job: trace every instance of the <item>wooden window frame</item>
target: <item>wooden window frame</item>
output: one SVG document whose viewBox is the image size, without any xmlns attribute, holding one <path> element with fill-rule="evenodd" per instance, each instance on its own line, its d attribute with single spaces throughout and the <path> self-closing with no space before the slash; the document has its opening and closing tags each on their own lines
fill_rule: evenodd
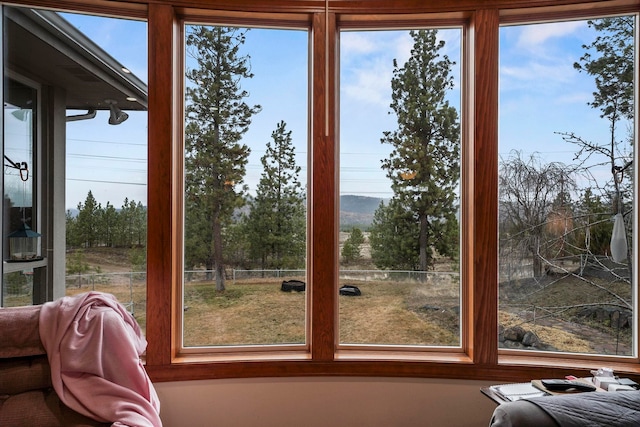
<svg viewBox="0 0 640 427">
<path fill-rule="evenodd" d="M 96 0 L 17 0 L 11 4 L 61 9 L 148 20 L 149 62 L 148 160 L 151 166 L 148 173 L 147 340 L 146 368 L 154 382 L 218 378 L 336 375 L 415 377 L 509 381 L 564 376 L 569 369 L 575 375 L 589 375 L 589 370 L 605 365 L 633 378 L 640 377 L 639 357 L 614 357 L 498 351 L 497 227 L 498 157 L 498 45 L 500 25 L 539 20 L 557 20 L 640 12 L 640 0 L 476 0 L 416 2 L 412 0 L 275 0 L 267 1 L 251 0 L 133 0 L 129 2 Z M 308 299 L 308 351 L 182 355 L 175 339 L 180 306 L 182 227 L 181 193 L 182 129 L 181 18 L 224 16 L 226 21 L 246 25 L 261 23 L 276 26 L 298 21 L 308 23 L 311 33 L 311 151 L 309 197 L 308 277 L 311 284 Z M 364 347 L 360 350 L 339 349 L 337 341 L 338 228 L 337 181 L 337 41 L 339 28 L 379 28 L 383 24 L 396 27 L 404 23 L 426 22 L 441 23 L 464 21 L 463 54 L 463 178 L 462 303 L 462 352 L 425 351 L 415 352 Z"/>
</svg>

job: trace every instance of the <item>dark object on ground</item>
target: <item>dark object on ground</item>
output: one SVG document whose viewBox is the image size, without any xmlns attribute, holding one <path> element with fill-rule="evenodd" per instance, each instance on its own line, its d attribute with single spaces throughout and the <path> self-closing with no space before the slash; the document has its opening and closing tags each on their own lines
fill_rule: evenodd
<svg viewBox="0 0 640 427">
<path fill-rule="evenodd" d="M 281 291 L 286 292 L 296 291 L 297 292 L 301 292 L 306 290 L 306 283 L 302 281 L 296 280 L 290 280 L 286 281 L 286 280 L 282 282 L 281 287 Z"/>
<path fill-rule="evenodd" d="M 361 296 L 361 292 L 359 288 L 355 286 L 351 285 L 344 285 L 339 289 L 339 293 L 340 295 L 349 296 Z"/>
</svg>

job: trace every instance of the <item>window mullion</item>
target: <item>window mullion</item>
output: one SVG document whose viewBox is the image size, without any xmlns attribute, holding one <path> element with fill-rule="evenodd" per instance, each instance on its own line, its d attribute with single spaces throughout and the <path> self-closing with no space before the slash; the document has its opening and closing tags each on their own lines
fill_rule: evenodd
<svg viewBox="0 0 640 427">
<path fill-rule="evenodd" d="M 471 52 L 469 78 L 473 87 L 471 98 L 473 125 L 468 131 L 472 134 L 473 163 L 466 171 L 473 177 L 472 204 L 468 213 L 472 219 L 472 230 L 466 230 L 464 234 L 473 236 L 471 256 L 469 258 L 473 263 L 470 269 L 473 273 L 465 278 L 472 281 L 472 285 L 467 284 L 467 303 L 470 309 L 466 311 L 465 338 L 469 354 L 476 364 L 496 364 L 498 357 L 497 344 L 498 340 L 497 331 L 498 274 L 497 267 L 497 213 L 498 107 L 498 61 L 499 13 L 495 10 L 479 10 L 474 14 L 471 29 L 471 37 L 467 37 L 467 46 Z"/>
<path fill-rule="evenodd" d="M 313 360 L 324 361 L 333 360 L 337 327 L 336 322 L 336 302 L 338 273 L 337 254 L 337 234 L 338 222 L 336 200 L 336 175 L 337 161 L 335 137 L 336 118 L 335 99 L 335 68 L 336 34 L 335 15 L 331 14 L 327 17 L 323 12 L 313 16 L 312 52 L 313 57 L 312 94 L 312 153 L 310 161 L 311 169 L 309 196 L 310 225 L 309 232 L 310 261 L 309 265 L 310 289 L 310 341 Z"/>
<path fill-rule="evenodd" d="M 168 307 L 175 307 L 172 303 L 172 281 L 176 267 L 173 260 L 180 251 L 179 244 L 172 241 L 172 229 L 175 225 L 173 220 L 172 209 L 177 192 L 172 190 L 173 168 L 172 154 L 174 127 L 181 122 L 173 119 L 174 106 L 168 100 L 174 99 L 174 80 L 173 57 L 176 53 L 170 47 L 177 45 L 173 42 L 175 23 L 174 12 L 172 6 L 151 4 L 149 8 L 149 64 L 154 64 L 149 70 L 149 142 L 148 162 L 151 166 L 148 171 L 148 205 L 150 214 L 148 219 L 147 279 L 149 285 L 147 289 L 147 327 L 146 332 L 148 340 L 147 357 L 146 361 L 148 366 L 170 364 L 172 353 L 172 318 L 169 314 Z"/>
</svg>

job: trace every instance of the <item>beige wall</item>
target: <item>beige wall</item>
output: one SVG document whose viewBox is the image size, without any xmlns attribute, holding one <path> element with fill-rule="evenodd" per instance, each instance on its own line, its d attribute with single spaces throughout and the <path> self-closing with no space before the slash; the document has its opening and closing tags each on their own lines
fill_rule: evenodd
<svg viewBox="0 0 640 427">
<path fill-rule="evenodd" d="M 360 378 L 356 377 L 330 378 L 234 379 L 155 383 L 161 403 L 161 417 L 165 427 L 235 426 L 280 427 L 354 427 L 358 426 L 375 427 L 416 426 L 461 427 L 487 427 L 495 404 L 481 393 L 479 387 L 489 384 L 475 381 L 401 378 Z"/>
</svg>

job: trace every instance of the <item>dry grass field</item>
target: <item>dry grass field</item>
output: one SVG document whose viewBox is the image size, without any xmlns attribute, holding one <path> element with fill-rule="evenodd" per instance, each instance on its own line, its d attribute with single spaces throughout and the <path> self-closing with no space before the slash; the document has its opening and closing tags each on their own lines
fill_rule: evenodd
<svg viewBox="0 0 640 427">
<path fill-rule="evenodd" d="M 186 346 L 217 345 L 284 344 L 302 344 L 305 339 L 305 316 L 306 292 L 281 292 L 280 287 L 281 281 L 274 279 L 248 281 L 228 283 L 225 292 L 216 292 L 213 283 L 188 284 L 185 289 L 184 342 Z M 380 282 L 368 281 L 358 282 L 350 281 L 349 285 L 355 285 L 361 290 L 362 296 L 339 296 L 340 341 L 346 343 L 361 344 L 365 343 L 419 345 L 459 345 L 458 322 L 455 318 L 448 327 L 429 321 L 428 316 L 420 312 L 420 300 L 430 300 L 428 285 L 414 282 Z M 450 300 L 457 300 L 456 295 L 449 295 Z"/>
<path fill-rule="evenodd" d="M 460 346 L 460 309 L 458 278 L 440 273 L 431 275 L 428 280 L 402 280 L 402 274 L 392 278 L 367 277 L 344 279 L 341 284 L 356 285 L 361 291 L 361 296 L 339 296 L 339 341 L 344 344 L 370 344 Z M 305 340 L 305 322 L 306 292 L 284 292 L 280 290 L 281 279 L 272 278 L 227 280 L 227 289 L 223 292 L 216 292 L 212 281 L 187 281 L 184 290 L 184 342 L 185 346 L 287 344 L 302 344 Z M 507 304 L 500 312 L 500 324 L 505 327 L 520 325 L 536 333 L 544 344 L 565 352 L 616 354 L 610 351 L 613 344 L 628 347 L 631 340 L 630 329 L 616 335 L 602 326 L 579 324 L 540 316 L 534 321 L 516 307 L 523 302 L 540 306 L 563 305 L 565 301 L 576 301 L 576 296 L 580 296 L 579 303 L 588 304 L 603 300 L 603 290 L 592 286 L 588 287 L 580 280 L 555 280 L 551 285 L 533 287 L 524 282 L 516 287 L 500 288 L 501 296 Z M 117 251 L 97 251 L 87 253 L 87 261 L 103 274 L 91 280 L 78 281 L 75 276 L 67 278 L 67 296 L 91 290 L 112 293 L 131 310 L 144 331 L 146 324 L 146 285 L 143 277 L 129 276 L 126 263 L 127 257 Z M 30 295 L 5 295 L 5 306 L 31 304 Z M 622 293 L 625 289 L 614 288 L 615 292 Z"/>
</svg>

